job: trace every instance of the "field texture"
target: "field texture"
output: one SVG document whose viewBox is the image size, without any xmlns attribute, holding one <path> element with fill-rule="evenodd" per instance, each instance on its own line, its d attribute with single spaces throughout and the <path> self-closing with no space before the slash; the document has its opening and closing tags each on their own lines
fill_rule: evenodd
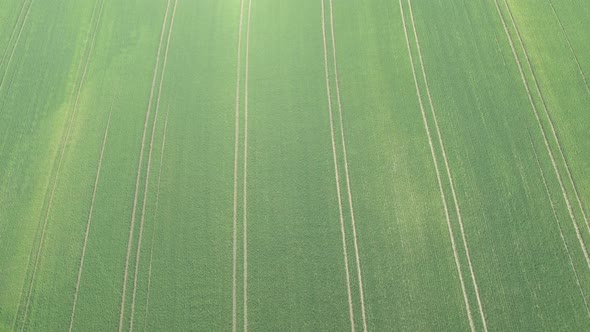
<svg viewBox="0 0 590 332">
<path fill-rule="evenodd" d="M 3 0 L 0 11 L 0 331 L 588 331 L 590 325 L 590 2 L 583 0 L 373 0 L 351 1 L 323 0 L 159 0 L 131 1 L 97 0 Z"/>
</svg>

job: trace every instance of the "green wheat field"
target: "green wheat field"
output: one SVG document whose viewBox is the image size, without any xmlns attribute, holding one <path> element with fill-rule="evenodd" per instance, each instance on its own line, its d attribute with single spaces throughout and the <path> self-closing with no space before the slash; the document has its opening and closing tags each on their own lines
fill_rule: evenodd
<svg viewBox="0 0 590 332">
<path fill-rule="evenodd" d="M 0 8 L 0 331 L 590 331 L 590 3 L 586 0 L 94 0 L 3 0 Z"/>
</svg>

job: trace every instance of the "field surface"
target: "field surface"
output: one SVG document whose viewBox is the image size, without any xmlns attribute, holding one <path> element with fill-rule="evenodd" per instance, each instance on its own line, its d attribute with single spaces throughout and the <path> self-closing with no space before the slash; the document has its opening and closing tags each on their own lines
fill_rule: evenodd
<svg viewBox="0 0 590 332">
<path fill-rule="evenodd" d="M 3 0 L 0 11 L 0 331 L 588 331 L 590 323 L 590 2 L 583 0 L 373 0 L 351 1 L 323 0 L 156 0 L 134 1 L 94 0 Z"/>
</svg>

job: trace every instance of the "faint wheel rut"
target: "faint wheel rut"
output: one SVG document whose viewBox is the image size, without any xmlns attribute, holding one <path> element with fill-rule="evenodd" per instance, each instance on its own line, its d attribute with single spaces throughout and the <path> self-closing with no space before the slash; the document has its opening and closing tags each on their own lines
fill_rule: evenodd
<svg viewBox="0 0 590 332">
<path fill-rule="evenodd" d="M 157 217 L 159 205 L 159 199 L 161 178 L 162 172 L 164 153 L 167 133 L 168 123 L 168 114 L 167 112 L 165 119 L 164 129 L 161 148 L 160 151 L 160 158 L 158 172 L 155 207 L 154 216 Z M 146 329 L 147 324 L 149 309 L 149 304 L 152 272 L 153 252 L 155 240 L 155 236 L 157 228 L 158 223 L 155 223 L 151 241 L 148 274 L 147 288 L 146 295 L 146 303 L 144 325 L 144 332 Z"/>
<path fill-rule="evenodd" d="M 446 196 L 444 192 L 441 176 L 433 143 L 432 136 L 428 123 L 422 96 L 421 90 L 418 83 L 417 75 L 414 63 L 414 58 L 412 54 L 409 37 L 402 0 L 399 0 L 399 4 L 401 13 L 403 27 L 413 76 L 418 100 L 425 130 L 427 135 L 429 146 L 436 174 L 440 195 L 442 201 L 448 230 L 456 268 L 458 274 L 469 325 L 472 332 L 475 332 L 475 325 L 467 294 L 465 282 L 463 277 L 456 243 L 454 233 L 450 219 L 449 210 L 446 200 Z"/>
<path fill-rule="evenodd" d="M 244 327 L 244 331 L 248 332 L 248 255 L 247 220 L 247 182 L 248 140 L 248 105 L 249 67 L 249 55 L 250 33 L 251 11 L 252 0 L 248 0 L 248 10 L 246 36 L 245 72 L 244 95 L 244 158 L 243 181 L 243 293 Z"/>
<path fill-rule="evenodd" d="M 238 180 L 239 139 L 240 91 L 241 55 L 242 33 L 243 18 L 244 0 L 241 0 L 238 33 L 237 57 L 236 84 L 235 115 L 235 126 L 234 133 L 235 137 L 234 150 L 234 168 L 233 191 L 233 221 L 232 250 L 233 257 L 232 258 L 232 331 L 237 332 L 237 217 L 238 207 L 237 202 Z"/>
<path fill-rule="evenodd" d="M 89 63 L 91 58 L 102 13 L 104 1 L 100 3 L 100 7 L 96 21 L 94 31 L 90 41 L 89 50 L 82 75 L 77 89 L 76 96 L 66 132 L 58 159 L 56 172 L 49 197 L 48 205 L 45 214 L 41 231 L 39 243 L 35 257 L 32 274 L 28 288 L 22 321 L 21 332 L 25 328 L 32 295 L 38 267 L 44 244 L 46 230 L 55 194 L 63 160 L 75 117 L 77 113 L 80 94 L 85 82 Z"/>
<path fill-rule="evenodd" d="M 552 214 L 558 228 L 560 237 L 568 258 L 568 261 L 572 270 L 574 277 L 582 298 L 586 312 L 590 319 L 590 308 L 589 308 L 585 293 L 583 289 L 569 249 L 567 242 L 563 233 L 562 226 L 557 214 L 555 205 L 550 192 L 547 182 L 545 174 L 541 166 L 540 160 L 537 153 L 532 139 L 529 132 L 529 139 L 535 158 L 538 167 L 540 172 L 545 191 L 549 201 L 552 212 Z"/>
<path fill-rule="evenodd" d="M 590 96 L 590 88 L 588 82 L 581 65 L 578 57 L 574 49 L 568 34 L 553 4 L 553 0 L 548 0 L 553 13 L 563 33 L 565 39 L 568 45 L 568 47 L 572 54 L 576 63 L 577 67 L 585 86 L 587 92 Z"/>
<path fill-rule="evenodd" d="M 69 327 L 68 331 L 72 332 L 74 320 L 77 302 L 80 285 L 81 278 L 83 271 L 84 264 L 86 251 L 89 235 L 93 213 L 98 184 L 99 182 L 102 164 L 105 148 L 107 141 L 111 119 L 111 113 L 109 113 L 108 121 L 106 126 L 98 163 L 96 176 L 92 194 L 91 203 L 88 216 L 83 245 L 80 262 L 77 279 L 76 281 L 74 297 Z"/>
<path fill-rule="evenodd" d="M 27 0 L 23 0 L 22 3 L 20 10 L 19 8 L 19 13 L 13 27 L 8 41 L 6 47 L 0 60 L 0 69 L 3 66 L 5 61 L 8 54 L 8 50 L 11 49 L 11 45 L 15 36 L 16 30 L 17 30 L 22 17 L 25 12 L 25 8 L 27 3 Z"/>
<path fill-rule="evenodd" d="M 361 305 L 361 311 L 363 327 L 363 331 L 367 332 L 367 322 L 365 304 L 364 291 L 358 241 L 352 195 L 347 153 L 344 130 L 341 97 L 339 85 L 336 51 L 333 6 L 333 1 L 330 0 L 330 22 L 333 58 L 333 62 L 337 100 L 339 116 L 340 134 L 344 160 L 346 184 L 348 200 L 350 210 L 353 235 L 353 244 L 354 248 L 358 282 L 359 286 L 359 293 Z"/>
<path fill-rule="evenodd" d="M 480 315 L 483 325 L 484 331 L 488 332 L 487 324 L 480 296 L 479 289 L 472 263 L 463 223 L 462 216 L 456 193 L 453 177 L 451 171 L 446 153 L 446 149 L 444 143 L 439 126 L 434 105 L 432 99 L 424 64 L 421 48 L 417 31 L 414 19 L 412 4 L 411 0 L 407 0 L 417 48 L 423 78 L 434 122 L 437 135 L 441 148 L 443 159 L 451 189 L 452 196 L 457 214 L 461 236 L 464 247 L 472 282 L 474 287 Z"/>
<path fill-rule="evenodd" d="M 141 171 L 143 163 L 144 151 L 147 131 L 152 105 L 160 60 L 161 51 L 164 38 L 166 25 L 168 18 L 171 0 L 167 0 L 167 4 L 164 19 L 162 25 L 160 38 L 156 58 L 147 109 L 145 118 L 141 144 L 135 188 L 132 215 L 130 224 L 130 228 L 128 240 L 124 274 L 122 289 L 119 323 L 118 331 L 121 332 L 123 329 L 123 324 L 125 308 L 127 281 L 128 277 L 129 261 L 131 253 L 135 224 L 139 190 L 139 186 L 141 178 Z"/>
<path fill-rule="evenodd" d="M 569 180 L 573 188 L 574 194 L 580 210 L 589 235 L 590 233 L 590 225 L 582 202 L 579 196 L 576 183 L 573 178 L 568 162 L 563 151 L 563 149 L 552 118 L 550 114 L 544 97 L 541 91 L 535 72 L 533 68 L 526 48 L 518 27 L 514 18 L 511 10 L 506 0 L 504 0 L 504 3 L 508 12 L 514 29 L 517 35 L 518 40 L 523 52 L 528 67 L 532 77 L 535 88 L 543 106 L 544 114 L 546 115 L 552 135 L 556 143 L 561 159 L 563 163 Z"/>
<path fill-rule="evenodd" d="M 564 185 L 562 177 L 559 171 L 552 151 L 550 147 L 545 128 L 540 118 L 539 112 L 532 96 L 520 59 L 517 54 L 513 40 L 501 10 L 498 0 L 494 0 L 495 5 L 504 30 L 507 37 L 516 63 L 520 74 L 521 80 L 525 89 L 535 117 L 541 133 L 546 150 L 550 158 L 553 169 L 559 183 L 563 198 L 566 204 L 569 215 L 575 230 L 576 236 L 584 255 L 588 267 L 590 270 L 590 258 L 585 244 L 582 238 L 580 230 Z"/>
<path fill-rule="evenodd" d="M 33 4 L 34 0 L 29 1 L 29 6 L 24 17 L 24 19 L 19 31 L 18 35 L 17 35 L 14 47 L 13 47 L 9 58 L 3 72 L 2 78 L 0 81 L 0 90 L 1 92 L 3 86 L 4 86 L 6 76 L 15 53 L 18 47 L 21 36 L 29 16 L 30 11 Z M 4 55 L 2 61 L 3 63 L 4 61 Z"/>
<path fill-rule="evenodd" d="M 332 153 L 333 157 L 337 195 L 339 214 L 340 228 L 342 240 L 342 247 L 346 276 L 347 297 L 349 310 L 349 317 L 352 331 L 355 331 L 354 315 L 350 277 L 350 269 L 349 265 L 348 252 L 344 222 L 342 202 L 338 164 L 333 114 L 332 100 L 330 84 L 328 64 L 328 54 L 326 33 L 325 10 L 324 0 L 321 0 L 322 16 L 323 48 L 324 46 L 324 61 L 326 85 L 330 126 Z"/>
<path fill-rule="evenodd" d="M 136 298 L 136 293 L 140 259 L 143 234 L 147 202 L 147 197 L 149 190 L 149 182 L 151 171 L 151 165 L 154 139 L 156 130 L 163 84 L 167 65 L 168 53 L 174 24 L 177 5 L 178 0 L 175 0 L 172 15 L 170 27 L 168 31 L 168 35 L 164 55 L 161 78 L 160 79 L 155 110 L 154 119 L 152 126 L 150 142 L 149 146 L 148 159 L 145 182 L 144 185 L 144 191 L 142 209 L 140 223 L 139 235 L 137 247 L 133 288 L 132 295 L 131 313 L 130 322 L 130 332 L 133 328 Z"/>
</svg>

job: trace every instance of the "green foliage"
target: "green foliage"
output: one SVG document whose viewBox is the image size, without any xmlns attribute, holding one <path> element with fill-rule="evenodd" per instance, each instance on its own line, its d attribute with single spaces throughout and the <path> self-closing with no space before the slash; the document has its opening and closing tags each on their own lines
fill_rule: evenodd
<svg viewBox="0 0 590 332">
<path fill-rule="evenodd" d="M 337 59 L 332 53 L 330 1 L 324 0 L 327 64 L 324 60 L 321 1 L 252 0 L 249 50 L 247 46 L 248 0 L 244 1 L 239 69 L 236 62 L 241 1 L 179 1 L 172 28 L 174 1 L 33 1 L 28 18 L 24 19 L 30 1 L 11 0 L 0 8 L 0 51 L 8 54 L 0 65 L 5 81 L 0 90 L 0 330 L 64 331 L 69 328 L 82 251 L 86 247 L 73 328 L 81 331 L 118 330 L 128 247 L 129 254 L 123 325 L 128 330 L 133 312 L 133 329 L 218 331 L 232 329 L 234 171 L 236 175 L 236 329 L 244 328 L 244 207 L 247 212 L 248 325 L 251 330 L 346 330 L 351 328 L 344 254 L 348 257 L 351 303 L 356 331 L 363 329 L 361 302 L 365 304 L 368 330 L 457 331 L 470 329 L 465 297 L 476 329 L 503 330 L 582 330 L 589 324 L 590 275 L 580 242 L 590 244 L 590 229 L 586 220 L 590 199 L 589 78 L 588 5 L 583 0 L 497 0 L 482 0 L 406 1 L 332 1 Z M 237 169 L 234 170 L 236 75 L 240 84 Z M 98 185 L 94 188 L 105 129 L 111 118 Z M 336 177 L 339 181 L 346 252 L 343 248 Z M 248 160 L 244 159 L 246 106 L 248 110 Z M 331 139 L 329 101 L 333 111 L 334 146 Z M 84 237 L 91 207 L 93 212 L 87 242 Z M 426 112 L 423 119 L 416 87 Z M 357 267 L 355 241 L 358 245 L 360 272 Z M 351 208 L 346 177 L 350 177 Z M 480 318 L 479 300 L 486 320 Z"/>
</svg>

